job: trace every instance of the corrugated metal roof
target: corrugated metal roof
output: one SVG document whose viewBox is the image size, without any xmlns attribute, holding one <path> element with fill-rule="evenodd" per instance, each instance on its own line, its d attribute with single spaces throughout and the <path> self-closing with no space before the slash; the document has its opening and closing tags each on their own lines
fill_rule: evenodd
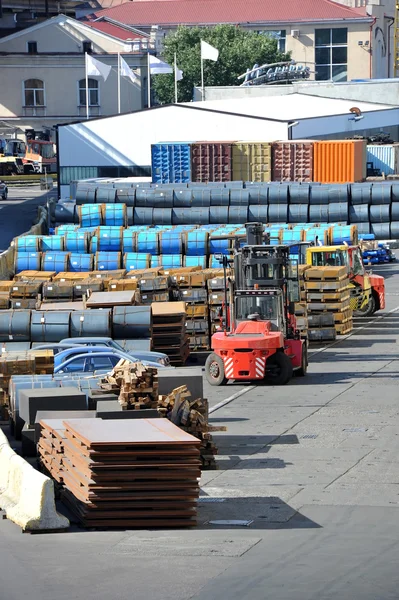
<svg viewBox="0 0 399 600">
<path fill-rule="evenodd" d="M 216 110 L 226 112 L 273 119 L 292 120 L 334 115 L 349 114 L 350 109 L 356 106 L 363 112 L 392 109 L 393 107 L 388 105 L 367 103 L 350 100 L 335 99 L 296 93 L 289 95 L 222 100 L 184 103 L 196 108 Z"/>
<path fill-rule="evenodd" d="M 295 23 L 321 21 L 325 22 L 351 20 L 359 21 L 364 20 L 371 20 L 364 9 L 353 9 L 328 0 L 283 0 L 279 2 L 275 0 L 232 0 L 228 3 L 223 0 L 145 0 L 130 2 L 97 12 L 97 16 L 107 16 L 122 23 L 138 26 L 143 25 L 205 24 L 226 23 L 238 24 L 243 23 Z"/>
</svg>

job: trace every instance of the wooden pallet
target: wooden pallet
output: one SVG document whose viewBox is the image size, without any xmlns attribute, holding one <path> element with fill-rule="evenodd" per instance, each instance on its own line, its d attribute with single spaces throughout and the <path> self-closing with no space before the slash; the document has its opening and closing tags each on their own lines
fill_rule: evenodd
<svg viewBox="0 0 399 600">
<path fill-rule="evenodd" d="M 351 301 L 347 300 L 343 302 L 316 302 L 308 303 L 307 306 L 308 312 L 344 312 L 350 308 L 350 302 Z"/>
<path fill-rule="evenodd" d="M 337 292 L 346 290 L 350 283 L 348 278 L 340 280 L 335 280 L 323 281 L 319 280 L 307 281 L 305 282 L 305 286 L 307 290 L 322 291 L 333 291 Z"/>
<path fill-rule="evenodd" d="M 344 302 L 350 299 L 350 294 L 348 290 L 341 292 L 307 292 L 307 301 L 310 302 L 340 302 L 338 303 Z"/>
<path fill-rule="evenodd" d="M 337 334 L 342 335 L 349 333 L 353 330 L 353 323 L 352 319 L 349 320 L 343 323 L 337 323 L 336 322 L 335 327 Z"/>
<path fill-rule="evenodd" d="M 346 267 L 340 267 L 327 266 L 323 267 L 312 267 L 305 272 L 305 281 L 340 281 L 344 280 L 348 278 L 348 273 Z"/>
</svg>

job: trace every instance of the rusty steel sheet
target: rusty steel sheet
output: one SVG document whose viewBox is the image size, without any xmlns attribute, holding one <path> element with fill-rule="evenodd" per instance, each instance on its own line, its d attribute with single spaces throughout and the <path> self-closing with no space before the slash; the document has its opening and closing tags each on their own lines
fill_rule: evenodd
<svg viewBox="0 0 399 600">
<path fill-rule="evenodd" d="M 183 431 L 166 419 L 111 420 L 87 419 L 64 420 L 65 429 L 83 444 L 89 447 L 113 446 L 152 445 L 190 445 L 199 446 L 201 442 L 193 436 Z"/>
</svg>

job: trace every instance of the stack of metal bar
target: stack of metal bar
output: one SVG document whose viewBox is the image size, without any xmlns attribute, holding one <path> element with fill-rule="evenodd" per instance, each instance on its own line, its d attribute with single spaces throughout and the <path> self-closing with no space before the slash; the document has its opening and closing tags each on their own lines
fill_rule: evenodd
<svg viewBox="0 0 399 600">
<path fill-rule="evenodd" d="M 169 356 L 170 361 L 172 365 L 184 365 L 190 353 L 188 337 L 186 331 L 186 310 L 184 302 L 162 302 L 162 303 L 152 303 L 152 330 L 153 350 L 165 353 Z"/>
<path fill-rule="evenodd" d="M 196 508 L 199 491 L 200 464 L 199 440 L 183 431 L 166 419 L 112 420 L 104 421 L 100 419 L 75 419 L 63 422 L 65 429 L 64 433 L 61 477 L 64 484 L 61 497 L 83 526 L 101 528 L 135 527 L 140 528 L 165 527 L 188 527 L 196 525 Z M 55 464 L 50 473 L 56 478 L 54 472 L 57 468 Z"/>
</svg>

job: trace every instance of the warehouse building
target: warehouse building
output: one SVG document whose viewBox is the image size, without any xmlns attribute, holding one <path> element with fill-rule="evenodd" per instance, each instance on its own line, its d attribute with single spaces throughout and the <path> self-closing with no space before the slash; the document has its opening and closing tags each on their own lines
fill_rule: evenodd
<svg viewBox="0 0 399 600">
<path fill-rule="evenodd" d="M 370 135 L 383 130 L 389 132 L 396 141 L 398 137 L 399 108 L 381 104 L 355 103 L 351 100 L 333 99 L 296 94 L 288 96 L 215 101 L 169 105 L 125 114 L 62 125 L 58 126 L 58 176 L 60 198 L 69 198 L 69 183 L 74 180 L 98 177 L 147 177 L 151 175 L 151 145 L 160 142 L 186 142 L 220 140 L 229 141 L 265 141 L 305 139 L 343 139 L 357 135 Z M 352 107 L 359 109 L 357 115 L 351 112 Z"/>
</svg>

